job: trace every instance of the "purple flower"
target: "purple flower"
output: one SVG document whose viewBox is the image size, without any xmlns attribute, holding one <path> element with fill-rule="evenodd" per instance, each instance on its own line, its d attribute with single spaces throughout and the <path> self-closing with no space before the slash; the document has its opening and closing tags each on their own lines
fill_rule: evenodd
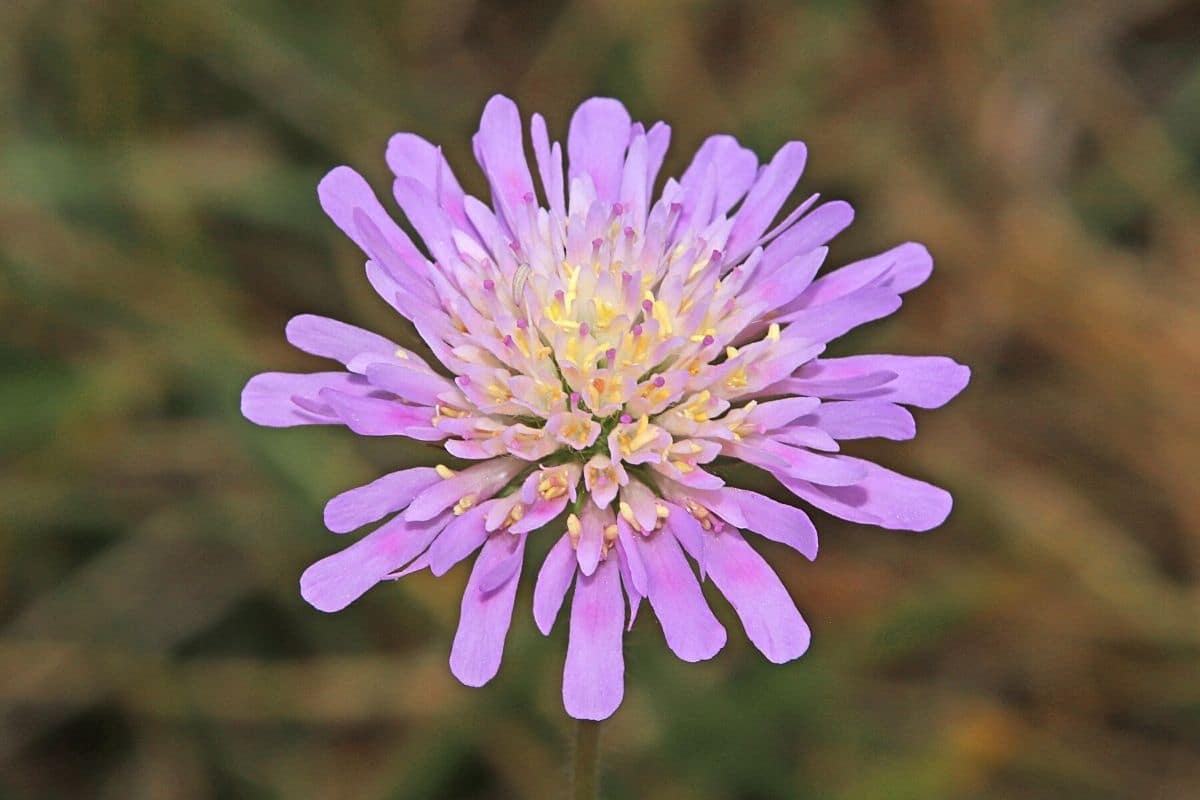
<svg viewBox="0 0 1200 800">
<path fill-rule="evenodd" d="M 852 207 L 811 197 L 772 226 L 806 164 L 806 146 L 789 142 L 765 165 L 729 135 L 706 139 L 681 177 L 668 179 L 655 199 L 654 185 L 668 145 L 668 126 L 635 124 L 619 101 L 597 98 L 583 103 L 571 119 L 566 150 L 549 141 L 544 120 L 535 113 L 529 131 L 540 184 L 528 166 L 520 116 L 512 100 L 491 98 L 472 144 L 491 189 L 492 205 L 465 194 L 440 149 L 414 134 L 396 134 L 387 147 L 395 199 L 425 244 L 424 254 L 394 222 L 363 178 L 348 167 L 336 167 L 319 184 L 321 206 L 366 255 L 367 277 L 382 298 L 412 323 L 433 354 L 433 363 L 375 333 L 309 314 L 290 320 L 286 337 L 301 350 L 342 363 L 344 370 L 306 374 L 264 373 L 250 380 L 241 396 L 244 416 L 260 425 L 344 424 L 358 434 L 441 442 L 449 454 L 476 464 L 456 472 L 442 465 L 401 470 L 332 498 L 325 510 L 326 527 L 339 534 L 387 519 L 352 545 L 312 565 L 301 578 L 301 595 L 320 611 L 340 611 L 377 583 L 427 568 L 439 576 L 476 552 L 449 664 L 463 684 L 482 686 L 498 672 L 528 537 L 568 514 L 537 574 L 532 610 L 539 629 L 548 633 L 574 584 L 563 688 L 566 711 L 581 719 L 611 716 L 623 696 L 622 636 L 647 598 L 670 648 L 685 661 L 708 660 L 726 643 L 726 631 L 708 607 L 690 558 L 729 600 L 753 643 L 774 663 L 795 659 L 807 650 L 810 631 L 777 576 L 741 533 L 745 530 L 790 546 L 811 560 L 817 553 L 816 529 L 803 510 L 727 484 L 713 468 L 720 458 L 741 460 L 767 471 L 801 500 L 847 520 L 898 530 L 927 531 L 946 519 L 952 500 L 944 490 L 839 452 L 841 439 L 914 437 L 916 425 L 906 405 L 935 409 L 964 389 L 970 371 L 948 358 L 885 355 L 821 358 L 827 342 L 898 309 L 901 295 L 929 277 L 932 259 L 922 245 L 908 243 L 817 277 L 831 239 L 852 221 Z"/>
</svg>

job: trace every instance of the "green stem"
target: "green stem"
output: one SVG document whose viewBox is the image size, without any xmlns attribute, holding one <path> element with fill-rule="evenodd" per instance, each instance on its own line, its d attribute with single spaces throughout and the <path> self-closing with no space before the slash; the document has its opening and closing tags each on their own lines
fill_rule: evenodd
<svg viewBox="0 0 1200 800">
<path fill-rule="evenodd" d="M 576 800 L 598 800 L 600 723 L 595 721 L 577 720 L 576 725 L 573 759 L 573 791 L 571 796 Z"/>
</svg>

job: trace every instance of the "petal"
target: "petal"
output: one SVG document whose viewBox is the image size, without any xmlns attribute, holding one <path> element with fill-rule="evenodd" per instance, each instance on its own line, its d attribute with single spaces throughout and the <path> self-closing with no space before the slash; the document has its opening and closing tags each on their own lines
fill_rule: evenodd
<svg viewBox="0 0 1200 800">
<path fill-rule="evenodd" d="M 796 550 L 810 560 L 816 559 L 818 549 L 817 530 L 808 515 L 801 509 L 752 491 L 733 487 L 720 490 L 733 498 L 743 515 L 744 524 L 738 525 L 734 520 L 726 520 L 735 526 L 751 530 L 767 539 L 784 544 Z"/>
<path fill-rule="evenodd" d="M 580 515 L 580 536 L 576 549 L 577 559 L 581 570 L 584 575 L 592 575 L 600 562 L 603 548 L 604 538 L 603 528 L 613 520 L 610 513 L 602 511 L 593 503 L 586 503 Z"/>
<path fill-rule="evenodd" d="M 301 576 L 300 583 L 302 597 L 317 609 L 326 612 L 339 612 L 388 575 L 406 564 L 422 552 L 447 523 L 451 515 L 445 514 L 425 522 L 413 522 L 400 517 L 395 518 L 348 547 L 311 565 Z"/>
<path fill-rule="evenodd" d="M 543 562 L 536 581 L 533 598 L 533 612 L 536 625 L 544 635 L 548 635 L 553 625 L 566 593 L 576 572 L 576 557 L 569 537 L 564 534 L 549 551 Z"/>
<path fill-rule="evenodd" d="M 367 366 L 365 372 L 368 379 L 373 385 L 396 395 L 401 399 L 408 402 L 431 406 L 440 403 L 438 395 L 454 389 L 453 384 L 442 376 L 396 363 L 377 362 Z"/>
<path fill-rule="evenodd" d="M 481 546 L 487 538 L 488 532 L 485 526 L 485 516 L 493 503 L 485 502 L 471 508 L 461 515 L 454 517 L 429 548 L 429 565 L 432 573 L 436 576 L 442 576 Z"/>
<path fill-rule="evenodd" d="M 800 424 L 820 428 L 836 439 L 853 439 L 879 437 L 895 440 L 912 439 L 915 435 L 915 421 L 911 413 L 903 407 L 890 402 L 878 400 L 861 400 L 857 401 L 827 402 L 798 420 Z"/>
<path fill-rule="evenodd" d="M 431 189 L 415 179 L 401 177 L 393 182 L 393 196 L 437 263 L 445 269 L 459 260 L 458 251 L 454 243 L 454 226 L 450 216 L 440 209 Z"/>
<path fill-rule="evenodd" d="M 800 256 L 826 244 L 852 223 L 855 211 L 849 204 L 842 201 L 833 201 L 818 206 L 777 237 L 765 250 L 762 263 L 759 268 L 765 275 Z M 815 272 L 807 277 L 810 283 Z"/>
<path fill-rule="evenodd" d="M 590 176 L 598 199 L 610 203 L 616 201 L 621 183 L 625 152 L 630 140 L 632 125 L 629 113 L 619 101 L 609 98 L 591 98 L 580 105 L 574 113 L 569 125 L 568 140 L 569 177 L 573 179 L 585 174 Z"/>
<path fill-rule="evenodd" d="M 408 517 L 415 520 L 428 519 L 449 508 L 467 495 L 474 495 L 476 503 L 488 499 L 526 467 L 522 462 L 511 458 L 498 458 L 468 468 L 429 487 L 415 498 L 407 512 Z"/>
<path fill-rule="evenodd" d="M 796 374 L 797 378 L 825 381 L 838 380 L 845 381 L 860 377 L 892 372 L 896 377 L 888 382 L 860 388 L 856 386 L 844 387 L 838 392 L 827 391 L 820 396 L 835 398 L 868 398 L 932 409 L 942 406 L 962 391 L 970 380 L 970 369 L 949 358 L 938 356 L 865 355 L 841 358 L 819 359 L 801 368 Z"/>
<path fill-rule="evenodd" d="M 396 344 L 385 338 L 366 330 L 335 320 L 315 315 L 303 314 L 292 318 L 286 325 L 286 337 L 291 344 L 304 352 L 338 361 L 346 365 L 359 354 L 374 353 L 391 356 L 399 349 Z"/>
<path fill-rule="evenodd" d="M 518 109 L 512 99 L 496 94 L 486 105 L 481 118 L 479 130 L 474 139 L 477 157 L 483 170 L 488 177 L 497 207 L 503 213 L 511 228 L 524 221 L 517 218 L 517 210 L 522 208 L 526 197 L 533 194 L 534 188 L 524 150 L 522 128 Z"/>
<path fill-rule="evenodd" d="M 800 142 L 789 142 L 778 151 L 771 161 L 759 174 L 734 218 L 732 227 L 726 245 L 726 253 L 735 260 L 748 251 L 768 228 L 795 187 L 803 172 L 807 153 L 805 145 Z"/>
<path fill-rule="evenodd" d="M 810 397 L 794 397 L 758 404 L 746 417 L 747 421 L 759 426 L 762 432 L 766 433 L 786 425 L 805 415 L 814 412 L 818 407 L 821 401 Z"/>
<path fill-rule="evenodd" d="M 684 208 L 680 225 L 686 224 L 696 210 L 695 203 L 710 167 L 716 168 L 717 176 L 717 193 L 713 214 L 724 214 L 744 195 L 754 181 L 758 167 L 757 157 L 752 150 L 742 147 L 734 137 L 723 135 L 715 135 L 705 140 L 697 151 L 691 163 L 680 178 L 681 195 Z M 696 222 L 701 226 L 707 225 L 711 219 L 700 219 Z"/>
<path fill-rule="evenodd" d="M 867 471 L 866 477 L 856 485 L 840 487 L 816 486 L 811 483 L 777 476 L 782 484 L 798 496 L 829 513 L 849 521 L 879 526 L 891 530 L 927 531 L 940 525 L 947 517 L 952 507 L 952 499 L 949 493 L 938 487 L 897 473 L 870 462 L 845 456 L 836 457 L 860 465 Z"/>
<path fill-rule="evenodd" d="M 536 113 L 532 115 L 530 126 L 531 141 L 539 174 L 541 178 L 543 188 L 551 210 L 561 218 L 566 217 L 564 179 L 561 148 L 557 142 L 550 144 L 544 118 Z"/>
<path fill-rule="evenodd" d="M 472 230 L 464 210 L 464 193 L 448 162 L 443 155 L 441 149 L 416 134 L 402 132 L 392 136 L 388 143 L 385 157 L 389 166 L 396 177 L 406 177 L 416 179 L 430 189 L 438 205 L 449 214 L 457 226 L 465 230 Z"/>
<path fill-rule="evenodd" d="M 850 264 L 832 272 L 815 281 L 801 299 L 801 304 L 805 307 L 826 303 L 869 285 L 890 289 L 894 293 L 901 294 L 921 285 L 932 272 L 932 259 L 927 249 L 922 245 L 910 242 L 898 246 L 876 256 Z"/>
<path fill-rule="evenodd" d="M 497 673 L 502 657 L 505 638 L 510 625 L 520 571 L 520 563 L 506 582 L 489 592 L 481 591 L 481 582 L 497 565 L 509 561 L 518 550 L 523 551 L 525 537 L 500 533 L 489 538 L 476 561 L 462 599 L 460 619 L 454 640 L 449 662 L 452 673 L 465 685 L 476 687 L 485 684 Z"/>
<path fill-rule="evenodd" d="M 773 663 L 783 663 L 797 658 L 807 650 L 810 639 L 810 631 L 777 575 L 760 555 L 734 530 L 726 529 L 713 536 L 707 536 L 707 552 L 708 574 L 736 611 L 751 641 Z"/>
<path fill-rule="evenodd" d="M 268 372 L 257 375 L 248 381 L 241 394 L 241 412 L 246 419 L 259 425 L 271 427 L 285 427 L 318 424 L 343 424 L 335 411 L 320 400 L 320 393 L 326 389 L 336 389 L 343 392 L 364 395 L 374 390 L 364 377 L 345 372 L 299 373 Z"/>
<path fill-rule="evenodd" d="M 828 254 L 828 248 L 820 247 L 802 253 L 768 273 L 759 273 L 747 291 L 747 296 L 761 314 L 766 314 L 788 304 L 799 296 L 809 285 Z"/>
<path fill-rule="evenodd" d="M 374 192 L 362 176 L 348 166 L 339 166 L 330 171 L 318 184 L 318 196 L 322 207 L 335 224 L 367 254 L 376 257 L 376 249 L 362 230 L 361 219 L 365 217 L 373 226 L 392 253 L 399 258 L 404 267 L 419 274 L 424 270 L 425 260 L 379 202 Z"/>
<path fill-rule="evenodd" d="M 356 434 L 367 436 L 416 435 L 417 429 L 430 428 L 432 417 L 432 411 L 425 407 L 411 406 L 387 398 L 358 396 L 329 388 L 320 390 L 319 397 L 333 408 L 338 415 Z"/>
<path fill-rule="evenodd" d="M 623 632 L 625 620 L 625 601 L 621 591 L 619 570 L 613 558 L 599 566 L 592 576 L 579 575 L 572 602 L 569 639 L 563 678 L 563 699 L 566 712 L 576 719 L 603 720 L 610 716 L 622 702 L 624 685 Z"/>
<path fill-rule="evenodd" d="M 324 509 L 324 521 L 327 528 L 336 533 L 345 533 L 405 508 L 417 494 L 440 479 L 435 469 L 427 467 L 417 467 L 391 473 L 381 477 L 370 483 L 346 491 L 329 500 Z"/>
<path fill-rule="evenodd" d="M 804 342 L 817 343 L 828 342 L 839 337 L 861 325 L 890 315 L 901 306 L 900 297 L 885 288 L 866 288 L 825 304 L 783 314 L 777 321 L 789 324 L 786 330 L 788 336 Z"/>
<path fill-rule="evenodd" d="M 646 569 L 649 585 L 649 600 L 660 622 L 668 645 L 677 656 L 685 661 L 693 662 L 711 658 L 725 645 L 726 631 L 713 614 L 703 596 L 700 586 L 685 557 L 674 535 L 664 529 L 646 536 L 633 536 Z"/>
</svg>

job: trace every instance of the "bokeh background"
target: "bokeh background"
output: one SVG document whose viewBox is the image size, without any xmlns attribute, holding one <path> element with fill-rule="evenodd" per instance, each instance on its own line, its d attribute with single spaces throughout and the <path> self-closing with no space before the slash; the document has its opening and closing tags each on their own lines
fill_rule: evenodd
<svg viewBox="0 0 1200 800">
<path fill-rule="evenodd" d="M 350 162 L 386 192 L 385 140 L 400 129 L 441 142 L 469 190 L 483 191 L 467 144 L 485 98 L 499 90 L 544 113 L 560 137 L 574 104 L 593 93 L 619 95 L 640 120 L 667 119 L 675 131 L 667 170 L 677 173 L 705 135 L 731 131 L 766 156 L 790 137 L 808 141 L 811 159 L 801 190 L 852 201 L 859 219 L 833 246 L 836 264 L 915 238 L 932 249 L 938 269 L 895 318 L 859 331 L 838 349 L 950 354 L 974 367 L 972 386 L 945 410 L 920 414 L 917 441 L 852 448 L 952 489 L 957 509 L 943 529 L 919 537 L 857 527 L 817 514 L 824 541 L 816 564 L 764 544 L 815 630 L 810 654 L 782 668 L 764 663 L 720 600 L 732 641 L 714 662 L 686 666 L 670 657 L 648 612 L 627 639 L 627 701 L 604 732 L 606 797 L 683 800 L 785 798 L 1196 798 L 1200 781 L 1200 79 L 1200 4 L 1181 0 L 817 2 L 411 0 L 407 2 L 7 0 L 0 5 L 0 790 L 2 798 L 549 798 L 561 795 L 569 731 L 558 699 L 565 629 L 544 640 L 532 625 L 524 586 L 500 677 L 482 691 L 459 687 L 445 665 L 467 569 L 379 588 L 336 617 L 313 612 L 297 595 L 303 567 L 344 544 L 321 529 L 324 499 L 398 465 L 438 461 L 434 449 L 401 441 L 363 441 L 340 429 L 260 430 L 239 418 L 238 391 L 256 370 L 324 368 L 285 345 L 282 326 L 296 312 L 322 312 L 401 338 L 411 335 L 362 280 L 362 257 L 319 212 L 314 185 L 328 167 Z"/>
</svg>

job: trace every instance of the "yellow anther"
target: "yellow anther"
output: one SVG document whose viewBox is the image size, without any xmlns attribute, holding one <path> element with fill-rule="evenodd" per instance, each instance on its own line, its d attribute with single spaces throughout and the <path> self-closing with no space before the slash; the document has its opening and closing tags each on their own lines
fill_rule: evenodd
<svg viewBox="0 0 1200 800">
<path fill-rule="evenodd" d="M 624 501 L 621 501 L 618 506 L 620 514 L 633 529 L 640 532 L 642 529 L 634 516 L 632 509 L 628 503 Z"/>
<path fill-rule="evenodd" d="M 518 502 L 510 509 L 501 527 L 507 528 L 514 524 L 522 518 L 523 518 L 525 512 L 524 505 Z"/>
<path fill-rule="evenodd" d="M 579 518 L 573 513 L 567 517 L 567 528 L 572 540 L 577 542 L 581 534 L 582 529 Z"/>
<path fill-rule="evenodd" d="M 394 354 L 397 358 L 406 360 L 410 357 L 406 350 L 401 349 L 397 349 Z"/>
<path fill-rule="evenodd" d="M 455 476 L 455 472 L 443 464 L 437 464 L 435 470 L 440 477 L 444 479 L 448 479 Z"/>
<path fill-rule="evenodd" d="M 502 402 L 509 400 L 512 396 L 507 387 L 497 382 L 488 385 L 487 390 L 488 396 L 497 401 Z"/>
<path fill-rule="evenodd" d="M 655 507 L 655 511 L 656 515 L 659 519 L 666 519 L 669 515 L 669 511 L 668 507 L 660 503 L 656 503 Z"/>
<path fill-rule="evenodd" d="M 610 524 L 605 527 L 603 532 L 604 538 L 607 542 L 613 542 L 618 538 L 619 532 L 618 526 L 615 524 Z"/>
<path fill-rule="evenodd" d="M 455 505 L 453 509 L 453 512 L 456 516 L 461 515 L 474 506 L 477 498 L 477 494 L 469 494 L 462 497 Z"/>
<path fill-rule="evenodd" d="M 670 462 L 682 473 L 687 474 L 695 470 L 695 467 L 691 464 L 685 461 L 679 460 L 674 460 Z"/>
<path fill-rule="evenodd" d="M 728 359 L 732 359 L 736 357 L 740 353 L 736 348 L 731 346 L 727 346 L 725 351 Z"/>
<path fill-rule="evenodd" d="M 778 323 L 773 323 L 768 327 L 767 339 L 773 342 L 778 342 L 780 339 L 780 327 Z"/>
<path fill-rule="evenodd" d="M 689 513 L 697 519 L 703 529 L 711 531 L 714 527 L 714 523 L 708 510 L 691 500 L 686 500 L 685 506 Z"/>
</svg>

